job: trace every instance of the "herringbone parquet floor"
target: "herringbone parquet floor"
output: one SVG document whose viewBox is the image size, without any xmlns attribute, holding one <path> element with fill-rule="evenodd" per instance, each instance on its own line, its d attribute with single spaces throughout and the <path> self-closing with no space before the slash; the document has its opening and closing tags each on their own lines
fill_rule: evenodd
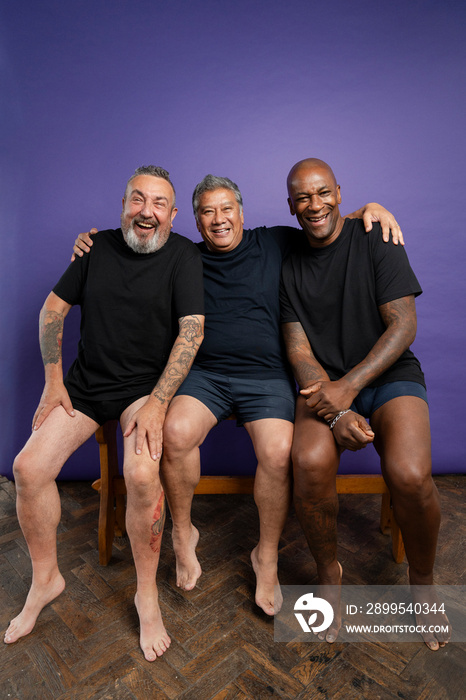
<svg viewBox="0 0 466 700">
<path fill-rule="evenodd" d="M 235 700 L 275 698 L 292 699 L 374 699 L 459 700 L 466 697 L 466 645 L 451 644 L 434 654 L 421 643 L 379 644 L 289 644 L 273 642 L 273 623 L 253 604 L 254 580 L 248 556 L 257 539 L 257 513 L 251 496 L 197 496 L 194 507 L 194 521 L 202 532 L 199 555 L 204 572 L 195 590 L 187 594 L 176 589 L 174 577 L 175 566 L 168 519 L 159 572 L 161 607 L 172 642 L 169 652 L 152 664 L 145 661 L 138 648 L 137 617 L 131 603 L 136 583 L 128 541 L 115 541 L 114 554 L 108 568 L 98 565 L 97 532 L 98 496 L 87 482 L 60 483 L 63 511 L 59 535 L 60 566 L 68 584 L 64 593 L 44 610 L 32 635 L 11 646 L 2 645 L 0 664 L 0 700 L 86 700 L 90 698 L 129 700 Z M 342 496 L 339 521 L 340 555 L 347 584 L 393 584 L 406 582 L 406 563 L 397 566 L 391 558 L 389 540 L 378 531 L 379 496 Z M 0 478 L 0 619 L 2 631 L 22 606 L 30 580 L 30 568 L 25 544 L 18 526 L 14 504 L 14 485 Z M 464 504 L 466 477 L 437 477 L 443 508 L 443 519 L 438 558 L 438 584 L 465 584 L 465 538 Z M 291 514 L 283 535 L 280 552 L 280 580 L 288 585 L 315 582 L 315 572 L 300 528 Z"/>
</svg>

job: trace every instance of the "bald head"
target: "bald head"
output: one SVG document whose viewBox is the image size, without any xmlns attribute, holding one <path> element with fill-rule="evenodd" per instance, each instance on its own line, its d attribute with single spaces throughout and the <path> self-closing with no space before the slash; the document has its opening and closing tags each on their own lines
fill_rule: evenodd
<svg viewBox="0 0 466 700">
<path fill-rule="evenodd" d="M 290 187 L 296 177 L 305 173 L 310 172 L 315 169 L 320 169 L 325 170 L 333 182 L 336 187 L 337 185 L 336 179 L 332 170 L 329 165 L 322 160 L 315 158 L 307 158 L 296 163 L 291 169 L 287 178 L 287 185 L 289 195 L 290 193 Z"/>
<path fill-rule="evenodd" d="M 333 172 L 329 165 L 320 159 L 309 158 L 300 161 L 293 166 L 288 175 L 287 184 L 289 197 L 288 201 L 291 214 L 296 216 L 312 247 L 322 247 L 328 245 L 338 237 L 343 225 L 343 220 L 340 215 L 338 206 L 341 202 L 340 189 Z"/>
</svg>

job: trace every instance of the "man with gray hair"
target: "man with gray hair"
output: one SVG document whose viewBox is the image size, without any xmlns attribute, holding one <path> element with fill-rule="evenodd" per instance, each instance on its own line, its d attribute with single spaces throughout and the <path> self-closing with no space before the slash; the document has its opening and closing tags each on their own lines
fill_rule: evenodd
<svg viewBox="0 0 466 700">
<path fill-rule="evenodd" d="M 169 402 L 186 376 L 203 338 L 204 319 L 202 265 L 199 252 L 191 241 L 170 231 L 176 213 L 174 188 L 166 171 L 153 165 L 138 169 L 128 182 L 122 202 L 121 229 L 103 231 L 95 239 L 91 254 L 72 263 L 47 298 L 40 314 L 40 342 L 45 371 L 45 387 L 33 420 L 33 433 L 14 463 L 18 518 L 29 549 L 33 570 L 32 584 L 22 611 L 10 624 L 3 641 L 10 644 L 31 632 L 42 609 L 63 591 L 65 582 L 58 568 L 56 545 L 56 533 L 60 518 L 60 501 L 55 481 L 67 458 L 107 420 L 119 419 L 124 437 L 124 474 L 127 490 L 127 525 L 137 576 L 135 603 L 140 621 L 140 645 L 146 660 L 153 661 L 169 647 L 170 640 L 162 621 L 158 600 L 156 577 L 165 514 L 164 497 L 158 471 L 162 442 L 162 430 Z M 61 349 L 64 318 L 75 303 L 81 305 L 81 336 L 77 357 L 63 380 Z"/>
<path fill-rule="evenodd" d="M 282 603 L 277 574 L 279 540 L 290 506 L 290 458 L 296 395 L 294 382 L 285 355 L 280 332 L 279 284 L 282 261 L 297 233 L 296 228 L 284 227 L 245 229 L 241 192 L 231 179 L 207 175 L 196 187 L 193 194 L 193 206 L 197 227 L 204 241 L 199 244 L 203 259 L 206 314 L 205 339 L 188 376 L 171 402 L 164 428 L 164 449 L 161 468 L 173 521 L 173 541 L 177 564 L 177 584 L 186 590 L 192 589 L 202 571 L 195 552 L 199 534 L 189 518 L 193 494 L 200 477 L 200 446 L 213 426 L 233 413 L 250 435 L 258 462 L 254 486 L 254 498 L 259 511 L 260 531 L 258 544 L 251 553 L 251 560 L 256 577 L 256 603 L 269 615 L 277 614 Z M 394 219 L 379 205 L 368 205 L 364 212 L 355 212 L 352 216 L 363 215 L 368 229 L 370 219 L 384 218 L 387 235 L 389 227 L 399 230 Z"/>
<path fill-rule="evenodd" d="M 205 339 L 188 376 L 171 402 L 163 428 L 162 474 L 173 521 L 173 542 L 176 558 L 176 584 L 185 590 L 192 590 L 202 572 L 195 551 L 200 534 L 191 521 L 191 507 L 194 491 L 200 477 L 200 446 L 212 428 L 219 422 L 234 413 L 239 425 L 244 425 L 251 438 L 258 461 L 254 487 L 254 497 L 259 511 L 260 527 L 259 542 L 250 555 L 257 581 L 255 600 L 268 616 L 276 614 L 282 605 L 277 573 L 279 540 L 290 506 L 290 456 L 295 406 L 295 386 L 286 360 L 280 332 L 279 285 L 282 261 L 297 230 L 290 227 L 244 229 L 242 197 L 238 186 L 228 178 L 207 175 L 196 187 L 193 194 L 193 207 L 197 227 L 204 241 L 198 244 L 203 259 L 206 315 Z M 371 204 L 350 216 L 363 216 L 367 230 L 371 228 L 371 220 L 382 220 L 386 241 L 391 227 L 398 238 L 401 233 L 395 219 L 381 205 Z M 80 256 L 89 249 L 90 240 L 87 234 L 80 234 L 73 249 Z"/>
</svg>

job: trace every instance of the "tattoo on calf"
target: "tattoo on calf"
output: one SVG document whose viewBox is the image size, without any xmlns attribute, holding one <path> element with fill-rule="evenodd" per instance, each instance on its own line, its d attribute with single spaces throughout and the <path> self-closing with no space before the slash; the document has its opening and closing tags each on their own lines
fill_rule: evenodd
<svg viewBox="0 0 466 700">
<path fill-rule="evenodd" d="M 318 502 L 310 503 L 307 499 L 295 496 L 295 506 L 300 523 L 304 531 L 311 551 L 316 561 L 317 565 L 325 565 L 333 561 L 336 557 L 337 537 L 338 496 L 323 499 Z"/>
<path fill-rule="evenodd" d="M 154 553 L 158 552 L 160 549 L 161 540 L 166 516 L 166 505 L 164 492 L 162 489 L 161 494 L 153 515 L 154 520 L 151 529 L 150 547 Z"/>
</svg>

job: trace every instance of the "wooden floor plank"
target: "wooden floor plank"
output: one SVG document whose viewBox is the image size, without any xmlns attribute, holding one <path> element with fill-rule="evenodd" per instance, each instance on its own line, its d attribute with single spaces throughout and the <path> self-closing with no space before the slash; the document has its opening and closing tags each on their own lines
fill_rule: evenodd
<svg viewBox="0 0 466 700">
<path fill-rule="evenodd" d="M 115 539 L 112 558 L 107 568 L 99 565 L 97 547 L 98 495 L 86 481 L 58 484 L 64 512 L 59 532 L 59 560 L 67 585 L 65 592 L 43 611 L 32 634 L 13 645 L 4 645 L 0 659 L 0 696 L 13 700 L 202 700 L 261 700 L 269 697 L 287 700 L 341 699 L 348 700 L 445 700 L 462 698 L 466 666 L 466 646 L 451 644 L 434 654 L 420 643 L 377 644 L 276 643 L 273 638 L 273 622 L 254 603 L 254 579 L 249 554 L 258 539 L 258 517 L 252 495 L 196 496 L 192 518 L 201 531 L 198 554 L 204 572 L 195 589 L 189 593 L 177 588 L 169 518 L 163 540 L 159 576 L 159 594 L 163 618 L 173 643 L 168 651 L 152 664 L 145 661 L 139 648 L 137 615 L 133 603 L 136 581 L 128 538 Z M 396 565 L 391 557 L 390 539 L 379 531 L 380 495 L 344 495 L 340 497 L 339 554 L 346 584 L 404 584 L 407 580 L 407 564 Z M 0 620 L 4 627 L 20 611 L 30 584 L 31 575 L 27 547 L 16 521 L 13 485 L 0 477 Z M 466 540 L 464 512 L 466 476 L 437 477 L 443 514 L 437 561 L 437 584 L 466 583 L 466 560 L 457 543 Z M 279 575 L 285 585 L 316 583 L 316 571 L 302 532 L 292 510 L 280 542 Z"/>
</svg>

